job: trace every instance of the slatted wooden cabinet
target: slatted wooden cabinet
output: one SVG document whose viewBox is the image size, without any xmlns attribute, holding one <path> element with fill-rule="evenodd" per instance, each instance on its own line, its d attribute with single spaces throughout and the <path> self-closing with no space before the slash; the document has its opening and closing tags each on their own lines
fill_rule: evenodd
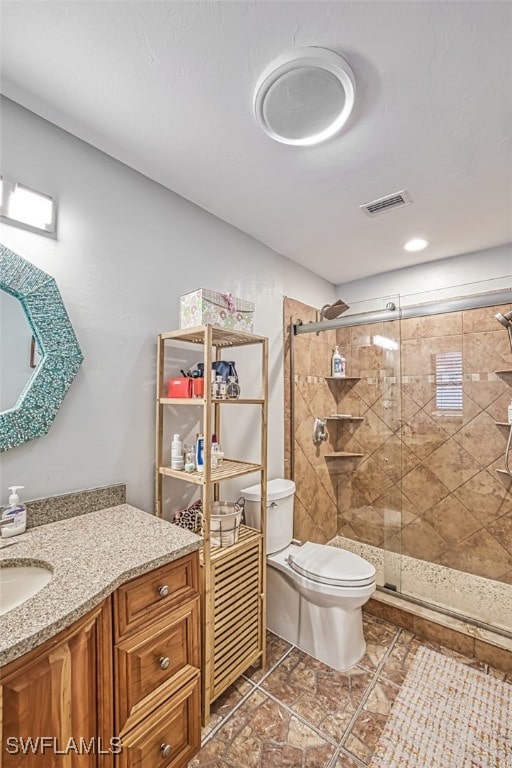
<svg viewBox="0 0 512 768">
<path fill-rule="evenodd" d="M 230 331 L 210 326 L 163 333 L 158 338 L 156 421 L 156 499 L 157 515 L 169 517 L 172 510 L 164 510 L 164 482 L 177 481 L 192 483 L 201 488 L 204 514 L 203 544 L 200 562 L 200 581 L 202 616 L 202 701 L 203 723 L 209 722 L 211 703 L 254 662 L 265 664 L 265 567 L 267 424 L 268 375 L 268 340 L 264 337 Z M 231 414 L 239 405 L 249 405 L 259 409 L 260 421 L 259 436 L 255 434 L 260 456 L 258 461 L 246 461 L 239 457 L 225 457 L 222 466 L 212 469 L 210 450 L 205 450 L 204 473 L 172 470 L 166 461 L 172 433 L 181 431 L 180 410 L 183 406 L 196 406 L 202 410 L 198 416 L 206 447 L 210 446 L 213 432 L 223 445 L 221 409 L 229 408 Z M 210 510 L 212 501 L 222 499 L 221 483 L 254 473 L 259 475 L 262 497 L 261 530 L 242 525 L 238 541 L 227 546 L 212 546 Z M 237 347 L 251 347 L 255 352 L 260 351 L 261 367 L 260 391 L 256 397 L 244 397 L 244 382 L 241 380 L 242 398 L 235 400 L 211 399 L 211 376 L 212 360 L 235 359 Z M 166 352 L 169 346 L 179 348 L 182 344 L 201 347 L 204 366 L 204 396 L 199 398 L 167 398 L 166 378 L 176 375 L 176 370 L 166 370 Z M 165 420 L 166 408 L 171 408 L 171 419 Z"/>
</svg>

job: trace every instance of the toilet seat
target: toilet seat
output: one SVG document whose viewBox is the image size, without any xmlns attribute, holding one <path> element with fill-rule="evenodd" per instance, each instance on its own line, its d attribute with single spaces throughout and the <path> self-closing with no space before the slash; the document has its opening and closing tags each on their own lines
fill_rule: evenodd
<svg viewBox="0 0 512 768">
<path fill-rule="evenodd" d="M 374 584 L 376 571 L 373 565 L 357 555 L 348 551 L 326 545 L 307 542 L 300 547 L 294 548 L 287 558 L 287 562 L 293 570 L 304 577 L 319 583 L 333 586 L 348 587 L 360 587 Z"/>
</svg>

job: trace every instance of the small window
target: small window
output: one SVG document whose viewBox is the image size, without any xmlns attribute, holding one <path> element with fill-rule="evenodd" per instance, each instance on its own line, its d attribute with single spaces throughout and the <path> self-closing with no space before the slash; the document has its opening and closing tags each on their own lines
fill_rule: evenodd
<svg viewBox="0 0 512 768">
<path fill-rule="evenodd" d="M 55 200 L 50 196 L 32 189 L 21 184 L 0 177 L 0 220 L 13 225 L 36 232 L 54 236 L 56 231 L 56 207 Z"/>
<path fill-rule="evenodd" d="M 445 352 L 435 354 L 436 411 L 438 415 L 456 416 L 462 414 L 463 404 L 463 394 L 462 383 L 463 379 L 462 360 L 462 352 Z"/>
</svg>

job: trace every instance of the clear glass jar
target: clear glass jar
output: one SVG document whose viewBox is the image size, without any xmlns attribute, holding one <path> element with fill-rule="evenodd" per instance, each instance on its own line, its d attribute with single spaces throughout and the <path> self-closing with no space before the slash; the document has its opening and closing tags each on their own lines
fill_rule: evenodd
<svg viewBox="0 0 512 768">
<path fill-rule="evenodd" d="M 235 376 L 229 376 L 227 385 L 226 389 L 227 399 L 238 399 L 240 396 L 240 387 L 236 380 Z"/>
<path fill-rule="evenodd" d="M 195 453 L 193 445 L 184 445 L 184 449 L 185 459 L 184 468 L 185 472 L 193 472 L 195 469 Z"/>
</svg>

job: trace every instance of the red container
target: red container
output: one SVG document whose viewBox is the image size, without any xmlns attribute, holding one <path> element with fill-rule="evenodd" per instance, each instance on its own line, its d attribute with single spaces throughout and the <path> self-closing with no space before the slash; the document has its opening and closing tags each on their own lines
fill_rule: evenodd
<svg viewBox="0 0 512 768">
<path fill-rule="evenodd" d="M 192 385 L 193 379 L 189 377 L 176 377 L 168 379 L 167 398 L 192 398 Z"/>
<path fill-rule="evenodd" d="M 202 398 L 204 395 L 204 378 L 200 377 L 192 378 L 192 397 L 198 397 Z"/>
</svg>

